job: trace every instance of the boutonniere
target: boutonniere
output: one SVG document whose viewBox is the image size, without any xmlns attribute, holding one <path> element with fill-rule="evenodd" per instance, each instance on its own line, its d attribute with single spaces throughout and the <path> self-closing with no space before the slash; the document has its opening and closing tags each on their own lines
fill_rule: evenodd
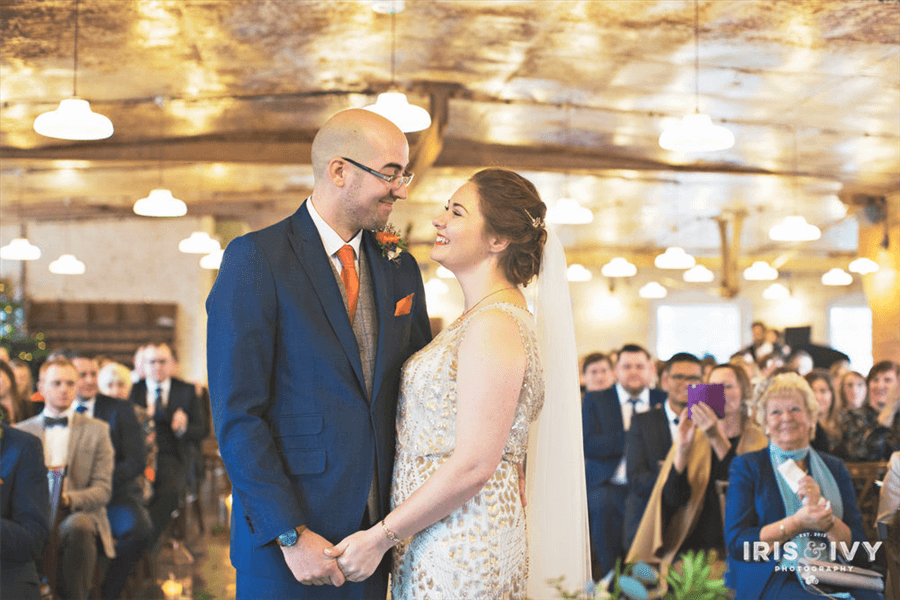
<svg viewBox="0 0 900 600">
<path fill-rule="evenodd" d="M 382 251 L 382 256 L 399 265 L 399 257 L 402 251 L 407 250 L 408 246 L 407 240 L 400 237 L 399 232 L 393 225 L 389 224 L 375 232 L 375 239 Z"/>
</svg>

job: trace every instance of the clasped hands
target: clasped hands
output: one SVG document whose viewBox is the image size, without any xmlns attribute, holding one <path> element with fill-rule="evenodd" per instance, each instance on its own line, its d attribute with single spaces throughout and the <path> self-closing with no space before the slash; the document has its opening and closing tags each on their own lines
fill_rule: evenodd
<svg viewBox="0 0 900 600">
<path fill-rule="evenodd" d="M 333 546 L 323 537 L 307 529 L 303 532 L 295 545 L 290 547 L 281 547 L 286 563 L 297 581 L 307 585 L 332 585 L 339 587 L 346 581 L 356 582 L 365 580 L 376 570 L 384 554 L 392 545 L 378 525 L 369 529 L 356 532 Z"/>
</svg>

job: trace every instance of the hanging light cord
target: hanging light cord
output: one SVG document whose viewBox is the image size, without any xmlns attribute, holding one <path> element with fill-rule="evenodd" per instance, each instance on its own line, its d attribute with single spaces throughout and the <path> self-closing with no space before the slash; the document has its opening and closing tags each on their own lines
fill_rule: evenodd
<svg viewBox="0 0 900 600">
<path fill-rule="evenodd" d="M 75 5 L 75 27 L 74 50 L 73 79 L 73 97 L 77 97 L 77 74 L 78 52 L 79 24 L 79 0 L 76 0 Z"/>
<path fill-rule="evenodd" d="M 391 87 L 393 88 L 395 84 L 395 55 L 396 33 L 396 14 L 394 10 L 391 13 Z"/>
<path fill-rule="evenodd" d="M 695 0 L 695 60 L 695 113 L 699 114 L 699 36 L 699 0 Z"/>
</svg>

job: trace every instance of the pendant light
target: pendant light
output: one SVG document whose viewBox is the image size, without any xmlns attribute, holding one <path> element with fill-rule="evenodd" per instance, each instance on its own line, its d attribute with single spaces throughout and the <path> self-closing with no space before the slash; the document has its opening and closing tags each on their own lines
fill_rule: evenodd
<svg viewBox="0 0 900 600">
<path fill-rule="evenodd" d="M 85 273 L 86 269 L 85 265 L 82 261 L 78 260 L 74 254 L 68 253 L 63 253 L 55 260 L 50 263 L 49 270 L 51 273 L 63 275 L 80 275 Z M 70 223 L 70 204 L 71 200 L 68 197 L 63 200 L 66 208 L 66 221 L 64 225 L 65 235 L 65 249 L 71 250 Z"/>
<path fill-rule="evenodd" d="M 798 171 L 797 133 L 796 125 L 793 129 L 793 151 L 791 189 L 794 214 L 787 216 L 769 230 L 769 236 L 773 241 L 790 242 L 805 242 L 817 240 L 822 236 L 819 228 L 807 222 L 805 218 L 797 213 L 797 173 Z"/>
<path fill-rule="evenodd" d="M 139 200 L 134 204 L 133 211 L 137 214 L 143 216 L 163 218 L 181 217 L 187 213 L 187 206 L 182 200 L 175 198 L 170 190 L 163 188 L 163 158 L 162 154 L 163 120 L 164 110 L 162 97 L 157 97 L 155 101 L 160 108 L 159 131 L 158 188 L 151 190 L 148 196 Z"/>
<path fill-rule="evenodd" d="M 427 110 L 418 106 L 410 104 L 405 94 L 397 91 L 389 91 L 378 95 L 375 104 L 366 106 L 364 108 L 382 116 L 393 122 L 405 133 L 420 131 L 428 128 L 431 123 L 431 118 Z M 395 68 L 396 54 L 395 50 L 396 38 L 396 8 L 393 4 L 390 11 L 391 21 L 391 88 L 395 88 Z M 377 12 L 388 12 L 380 10 L 373 3 L 373 9 Z"/>
<path fill-rule="evenodd" d="M 630 277 L 636 275 L 637 270 L 636 266 L 623 257 L 615 257 L 602 267 L 601 272 L 603 276 L 611 278 L 620 277 Z"/>
<path fill-rule="evenodd" d="M 708 283 L 713 281 L 715 277 L 713 272 L 708 268 L 703 265 L 695 265 L 683 273 L 683 281 L 690 283 Z"/>
<path fill-rule="evenodd" d="M 849 264 L 848 270 L 862 275 L 873 273 L 878 271 L 880 267 L 879 267 L 878 263 L 868 258 L 862 257 L 856 259 Z"/>
<path fill-rule="evenodd" d="M 789 298 L 791 294 L 788 288 L 780 283 L 776 282 L 769 285 L 762 293 L 763 298 L 767 300 L 779 300 Z"/>
<path fill-rule="evenodd" d="M 20 237 L 12 239 L 10 243 L 0 248 L 0 259 L 7 260 L 29 261 L 41 258 L 41 251 L 39 247 L 30 243 L 26 234 L 26 225 L 21 216 L 22 199 L 21 198 L 21 171 L 16 171 L 18 207 L 20 212 Z"/>
<path fill-rule="evenodd" d="M 569 266 L 566 271 L 566 277 L 568 282 L 584 282 L 592 280 L 592 273 L 587 268 L 580 264 L 576 263 Z"/>
<path fill-rule="evenodd" d="M 639 288 L 639 297 L 647 299 L 660 299 L 667 296 L 667 289 L 656 281 L 652 281 Z"/>
<path fill-rule="evenodd" d="M 180 252 L 191 254 L 209 254 L 216 251 L 221 250 L 221 245 L 218 240 L 212 238 L 205 232 L 195 231 L 187 238 L 180 241 L 178 247 Z"/>
<path fill-rule="evenodd" d="M 216 270 L 220 268 L 224 254 L 224 250 L 219 249 L 208 254 L 200 259 L 200 266 L 205 269 Z"/>
<path fill-rule="evenodd" d="M 654 261 L 654 265 L 660 269 L 683 270 L 688 269 L 694 266 L 696 261 L 692 256 L 688 254 L 680 247 L 673 246 L 666 248 L 664 253 L 657 256 Z"/>
<path fill-rule="evenodd" d="M 840 268 L 833 268 L 821 276 L 821 280 L 822 284 L 828 286 L 846 286 L 851 284 L 853 280 L 853 276 Z"/>
<path fill-rule="evenodd" d="M 695 112 L 684 116 L 680 121 L 666 128 L 659 137 L 659 145 L 666 150 L 682 152 L 709 152 L 723 150 L 730 148 L 734 145 L 734 135 L 725 127 L 714 125 L 709 115 L 700 113 L 699 106 L 699 9 L 698 0 L 695 1 Z"/>
<path fill-rule="evenodd" d="M 35 119 L 33 127 L 36 132 L 47 137 L 71 140 L 96 140 L 108 138 L 114 133 L 113 123 L 105 116 L 92 111 L 88 102 L 77 97 L 77 75 L 78 53 L 79 23 L 79 0 L 75 0 L 75 22 L 73 76 L 73 94 L 71 98 L 63 99 L 57 109 L 41 114 Z"/>
<path fill-rule="evenodd" d="M 765 261 L 755 261 L 752 265 L 744 270 L 743 275 L 746 280 L 751 281 L 761 281 L 774 280 L 778 278 L 778 270 L 771 266 Z"/>
</svg>

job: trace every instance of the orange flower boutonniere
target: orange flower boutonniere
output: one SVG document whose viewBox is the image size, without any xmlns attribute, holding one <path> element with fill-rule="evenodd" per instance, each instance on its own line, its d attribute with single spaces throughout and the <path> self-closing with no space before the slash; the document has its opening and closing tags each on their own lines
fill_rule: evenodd
<svg viewBox="0 0 900 600">
<path fill-rule="evenodd" d="M 375 232 L 376 241 L 382 251 L 382 256 L 399 265 L 399 257 L 402 251 L 407 250 L 408 246 L 407 241 L 399 236 L 399 231 L 389 224 Z"/>
</svg>

